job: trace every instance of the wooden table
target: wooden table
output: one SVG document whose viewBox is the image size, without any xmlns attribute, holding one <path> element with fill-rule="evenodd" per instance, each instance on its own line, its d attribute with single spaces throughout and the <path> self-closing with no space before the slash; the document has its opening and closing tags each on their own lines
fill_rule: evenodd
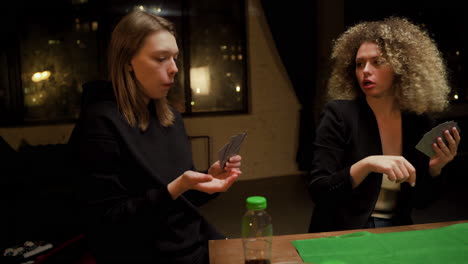
<svg viewBox="0 0 468 264">
<path fill-rule="evenodd" d="M 374 233 L 382 233 L 419 230 L 426 229 L 432 229 L 459 223 L 468 223 L 468 219 L 462 221 L 444 222 L 403 226 L 381 228 L 352 230 L 316 233 L 300 234 L 277 236 L 273 236 L 272 251 L 272 264 L 288 263 L 303 263 L 291 241 L 305 239 L 321 238 L 325 237 L 342 235 L 362 231 L 366 231 Z M 209 240 L 209 252 L 210 264 L 243 264 L 244 262 L 242 243 L 242 239 L 230 239 L 226 240 Z"/>
</svg>

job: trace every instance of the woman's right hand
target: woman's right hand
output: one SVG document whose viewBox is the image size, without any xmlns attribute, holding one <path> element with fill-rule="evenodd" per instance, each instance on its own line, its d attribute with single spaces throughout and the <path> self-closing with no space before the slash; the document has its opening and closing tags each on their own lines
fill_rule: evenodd
<svg viewBox="0 0 468 264">
<path fill-rule="evenodd" d="M 216 178 L 211 175 L 197 172 L 189 170 L 185 172 L 180 176 L 170 183 L 169 183 L 167 188 L 173 199 L 177 199 L 180 195 L 187 191 L 191 189 L 211 194 L 217 192 L 224 192 L 230 187 L 240 174 L 240 170 L 234 170 L 230 171 L 228 177 L 222 179 Z"/>
<path fill-rule="evenodd" d="M 377 155 L 373 156 L 369 156 L 359 161 L 352 166 L 350 172 L 354 180 L 355 185 L 354 187 L 358 186 L 365 178 L 369 173 L 373 172 L 386 174 L 390 181 L 394 181 L 398 183 L 404 182 L 408 182 L 412 186 L 414 186 L 416 181 L 416 170 L 413 165 L 401 156 Z"/>
</svg>

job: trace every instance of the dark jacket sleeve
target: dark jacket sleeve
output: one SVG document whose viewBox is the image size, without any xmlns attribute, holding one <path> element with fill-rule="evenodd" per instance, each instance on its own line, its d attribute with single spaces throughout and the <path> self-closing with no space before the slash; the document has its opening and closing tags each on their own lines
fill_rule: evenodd
<svg viewBox="0 0 468 264">
<path fill-rule="evenodd" d="M 188 190 L 182 195 L 194 205 L 198 207 L 202 206 L 203 205 L 211 200 L 215 198 L 220 194 L 218 193 L 210 194 L 195 190 Z M 181 125 L 183 129 L 184 133 L 187 133 L 184 131 L 186 131 L 184 123 L 181 114 L 173 108 L 173 112 L 175 116 L 176 121 L 175 122 Z M 193 171 L 197 171 L 193 164 L 192 165 L 191 170 Z M 209 173 L 206 171 L 201 171 L 201 173 Z"/>
<path fill-rule="evenodd" d="M 78 160 L 83 179 L 82 192 L 82 199 L 86 201 L 87 215 L 96 219 L 100 219 L 106 222 L 119 223 L 123 223 L 132 220 L 135 216 L 146 217 L 156 216 L 154 212 L 158 212 L 163 216 L 165 211 L 173 202 L 166 186 L 162 185 L 158 188 L 148 188 L 145 193 L 133 193 L 129 192 L 121 176 L 124 172 L 123 161 L 121 146 L 117 132 L 113 122 L 104 116 L 88 116 L 79 123 Z M 139 174 L 138 170 L 132 173 Z"/>
<path fill-rule="evenodd" d="M 195 190 L 190 190 L 186 192 L 185 191 L 184 195 L 191 203 L 198 207 L 203 205 L 215 198 L 219 195 L 219 193 L 209 194 Z"/>
<path fill-rule="evenodd" d="M 309 192 L 312 198 L 315 203 L 337 203 L 349 197 L 352 193 L 352 186 L 350 172 L 350 165 L 345 163 L 346 148 L 346 144 L 348 140 L 348 132 L 341 114 L 335 102 L 328 102 L 321 115 L 321 120 L 316 131 L 316 136 L 314 142 L 314 151 L 312 167 L 310 175 Z"/>
</svg>

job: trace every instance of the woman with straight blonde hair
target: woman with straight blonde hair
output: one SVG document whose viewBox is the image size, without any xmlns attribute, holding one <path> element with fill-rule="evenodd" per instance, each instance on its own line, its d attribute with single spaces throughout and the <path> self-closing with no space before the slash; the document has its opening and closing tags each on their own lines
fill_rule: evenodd
<svg viewBox="0 0 468 264">
<path fill-rule="evenodd" d="M 431 145 L 435 153 L 430 159 L 414 148 L 419 141 L 436 123 L 428 114 L 442 111 L 448 104 L 449 89 L 445 67 L 441 55 L 434 42 L 424 30 L 404 18 L 391 17 L 380 21 L 362 22 L 350 28 L 335 41 L 331 57 L 333 66 L 327 92 L 332 100 L 325 105 L 316 133 L 314 154 L 309 191 L 315 205 L 308 232 L 317 232 L 411 224 L 411 208 L 424 206 L 433 194 L 432 189 L 443 169 L 456 155 L 461 136 L 455 127 L 444 132 L 447 145 L 440 137 Z"/>
<path fill-rule="evenodd" d="M 224 238 L 200 214 L 197 207 L 215 197 L 215 193 L 227 191 L 240 174 L 241 157 L 237 155 L 230 158 L 223 168 L 217 160 L 209 169 L 207 174 L 194 171 L 190 147 L 181 116 L 176 110 L 168 105 L 166 97 L 178 71 L 176 63 L 179 52 L 172 24 L 164 18 L 142 11 L 135 11 L 125 16 L 117 25 L 112 34 L 109 50 L 109 64 L 110 82 L 102 81 L 91 82 L 84 85 L 81 115 L 70 140 L 79 167 L 81 195 L 84 203 L 83 217 L 86 223 L 87 236 L 98 263 L 208 263 L 207 240 Z"/>
</svg>

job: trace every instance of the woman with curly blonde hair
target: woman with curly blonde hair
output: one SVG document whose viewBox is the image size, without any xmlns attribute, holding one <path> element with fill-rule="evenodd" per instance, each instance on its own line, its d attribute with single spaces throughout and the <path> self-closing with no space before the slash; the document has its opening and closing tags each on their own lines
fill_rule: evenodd
<svg viewBox="0 0 468 264">
<path fill-rule="evenodd" d="M 428 114 L 442 111 L 448 104 L 449 89 L 445 65 L 434 42 L 424 30 L 404 18 L 391 17 L 380 21 L 362 22 L 350 28 L 335 41 L 331 57 L 333 66 L 328 85 L 328 94 L 331 100 L 326 104 L 316 133 L 314 154 L 309 191 L 315 204 L 309 232 L 317 232 L 411 224 L 411 208 L 425 206 L 431 196 L 432 189 L 444 166 L 456 156 L 460 135 L 456 128 L 445 132 L 446 145 L 440 137 L 433 145 L 435 155 L 429 159 L 414 148 L 424 134 L 434 126 L 435 122 Z"/>
</svg>

